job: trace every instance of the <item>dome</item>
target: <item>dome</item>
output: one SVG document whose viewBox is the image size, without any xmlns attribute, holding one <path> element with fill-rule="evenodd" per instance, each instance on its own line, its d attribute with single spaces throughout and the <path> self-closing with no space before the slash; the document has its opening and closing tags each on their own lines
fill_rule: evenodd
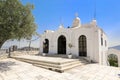
<svg viewBox="0 0 120 80">
<path fill-rule="evenodd" d="M 60 28 L 64 28 L 64 27 L 61 23 L 59 27 Z"/>
<path fill-rule="evenodd" d="M 94 18 L 91 22 L 92 25 L 96 26 L 97 24 L 97 22 Z"/>
<path fill-rule="evenodd" d="M 80 27 L 81 23 L 80 18 L 78 17 L 76 17 L 73 22 L 72 27 L 72 28 L 79 27 Z"/>
<path fill-rule="evenodd" d="M 78 17 L 75 18 L 80 21 L 80 18 Z"/>
</svg>

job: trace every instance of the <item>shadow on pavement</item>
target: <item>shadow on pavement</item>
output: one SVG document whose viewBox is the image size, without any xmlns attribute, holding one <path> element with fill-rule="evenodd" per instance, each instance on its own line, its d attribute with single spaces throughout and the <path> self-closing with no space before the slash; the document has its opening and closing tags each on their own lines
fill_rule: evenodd
<svg viewBox="0 0 120 80">
<path fill-rule="evenodd" d="M 16 65 L 16 63 L 11 61 L 7 61 L 5 62 L 0 62 L 0 72 L 9 71 L 10 70 L 10 66 Z"/>
</svg>

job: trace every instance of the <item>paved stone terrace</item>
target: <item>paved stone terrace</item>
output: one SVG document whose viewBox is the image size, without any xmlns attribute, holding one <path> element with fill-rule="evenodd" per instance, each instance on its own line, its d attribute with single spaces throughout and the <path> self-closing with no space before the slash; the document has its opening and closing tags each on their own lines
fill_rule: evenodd
<svg viewBox="0 0 120 80">
<path fill-rule="evenodd" d="M 59 73 L 45 69 L 38 67 L 36 67 L 28 63 L 23 62 L 12 59 L 5 59 L 0 61 L 0 80 L 120 80 L 120 77 L 117 75 L 120 74 L 120 69 L 118 68 L 113 67 L 103 66 L 96 64 L 91 64 L 80 66 L 77 67 L 63 73 Z"/>
<path fill-rule="evenodd" d="M 56 57 L 58 58 L 54 57 L 50 57 L 44 56 L 46 57 L 42 56 L 35 56 L 31 55 L 33 56 L 29 55 L 25 55 L 21 56 L 13 56 L 17 58 L 22 58 L 35 60 L 49 62 L 58 63 L 62 63 L 70 61 L 78 60 L 79 59 L 74 59 L 62 58 L 58 57 L 60 58 Z"/>
</svg>

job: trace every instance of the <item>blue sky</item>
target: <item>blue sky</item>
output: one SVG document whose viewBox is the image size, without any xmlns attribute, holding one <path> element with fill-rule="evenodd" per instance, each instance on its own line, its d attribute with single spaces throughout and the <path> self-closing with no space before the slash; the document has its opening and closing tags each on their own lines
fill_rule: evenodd
<svg viewBox="0 0 120 80">
<path fill-rule="evenodd" d="M 82 24 L 88 23 L 93 19 L 95 7 L 95 1 L 96 3 L 96 18 L 98 25 L 99 26 L 105 31 L 108 36 L 109 42 L 109 46 L 120 45 L 120 36 L 119 38 L 120 30 L 120 10 L 119 6 L 120 4 L 120 0 L 86 0 L 22 0 L 20 1 L 24 4 L 29 3 L 33 4 L 35 8 L 34 9 L 32 12 L 34 16 L 35 20 L 35 24 L 36 23 L 38 27 L 37 31 L 40 35 L 41 34 L 46 30 L 54 30 L 58 29 L 58 25 L 59 26 L 61 22 L 63 23 L 65 27 L 73 25 L 72 24 L 73 20 L 75 17 L 75 13 L 78 13 L 81 20 Z M 39 45 L 39 41 L 36 41 L 35 43 L 34 41 L 32 45 L 38 47 Z M 21 44 L 25 43 L 26 42 L 21 42 Z"/>
</svg>

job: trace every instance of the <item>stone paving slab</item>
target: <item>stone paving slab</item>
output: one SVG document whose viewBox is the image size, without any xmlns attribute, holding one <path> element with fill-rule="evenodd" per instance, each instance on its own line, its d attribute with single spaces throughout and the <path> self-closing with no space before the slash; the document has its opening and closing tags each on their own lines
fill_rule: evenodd
<svg viewBox="0 0 120 80">
<path fill-rule="evenodd" d="M 62 63 L 72 61 L 78 60 L 79 59 L 74 59 L 62 58 L 58 57 L 60 58 L 56 57 L 58 58 L 54 57 L 50 57 L 44 56 L 39 56 L 27 55 L 24 55 L 20 56 L 13 56 L 16 58 L 22 58 L 35 60 L 47 62 L 60 63 Z"/>
<path fill-rule="evenodd" d="M 103 66 L 98 64 L 91 64 L 80 66 L 77 67 L 67 71 L 63 73 L 59 73 L 45 69 L 38 67 L 36 67 L 28 63 L 23 62 L 12 59 L 5 59 L 0 61 L 0 80 L 120 80 L 120 77 L 117 75 L 120 74 L 120 68 L 111 67 L 107 66 Z"/>
</svg>

